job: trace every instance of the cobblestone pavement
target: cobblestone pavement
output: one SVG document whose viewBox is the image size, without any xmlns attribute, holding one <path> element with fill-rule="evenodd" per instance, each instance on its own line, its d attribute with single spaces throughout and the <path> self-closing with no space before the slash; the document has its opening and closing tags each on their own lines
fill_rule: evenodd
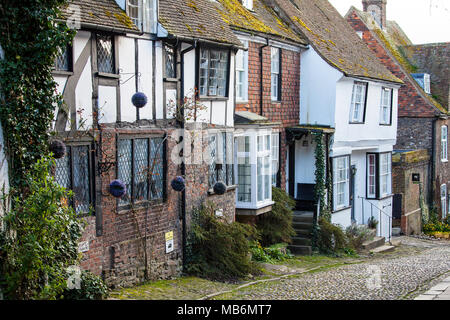
<svg viewBox="0 0 450 320">
<path fill-rule="evenodd" d="M 407 237 L 401 237 L 402 245 L 391 253 L 380 254 L 361 263 L 343 266 L 306 274 L 277 281 L 255 285 L 232 293 L 217 297 L 214 299 L 230 299 L 259 300 L 271 299 L 278 300 L 376 300 L 413 299 L 450 276 L 450 242 L 445 240 L 439 241 L 430 241 Z"/>
</svg>

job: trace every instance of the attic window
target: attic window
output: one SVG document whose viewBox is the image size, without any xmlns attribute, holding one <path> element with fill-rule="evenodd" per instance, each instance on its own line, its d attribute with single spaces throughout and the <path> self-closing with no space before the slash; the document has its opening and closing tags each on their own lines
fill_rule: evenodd
<svg viewBox="0 0 450 320">
<path fill-rule="evenodd" d="M 422 73 L 418 74 L 412 74 L 413 77 L 416 81 L 422 88 L 427 94 L 431 94 L 430 79 L 430 75 L 426 73 Z"/>
<path fill-rule="evenodd" d="M 253 0 L 241 0 L 242 5 L 246 8 L 250 10 L 253 10 Z"/>
<path fill-rule="evenodd" d="M 133 22 L 141 31 L 149 33 L 156 33 L 157 25 L 156 21 L 157 11 L 157 0 L 127 0 L 127 13 Z"/>
</svg>

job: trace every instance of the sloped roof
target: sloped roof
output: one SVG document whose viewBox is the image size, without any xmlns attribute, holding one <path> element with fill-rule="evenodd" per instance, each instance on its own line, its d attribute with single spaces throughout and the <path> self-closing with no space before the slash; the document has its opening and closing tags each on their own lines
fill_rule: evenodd
<svg viewBox="0 0 450 320">
<path fill-rule="evenodd" d="M 424 91 L 422 87 L 414 80 L 411 74 L 418 72 L 418 67 L 409 60 L 405 54 L 405 45 L 411 42 L 398 24 L 394 22 L 389 21 L 387 31 L 383 31 L 376 22 L 375 22 L 370 14 L 357 9 L 352 6 L 346 16 L 347 16 L 353 12 L 361 19 L 369 30 L 373 31 L 372 34 L 378 41 L 378 42 L 390 55 L 399 65 L 405 77 L 409 78 L 412 84 L 418 93 L 430 104 L 434 107 L 436 111 L 447 114 L 447 110 L 435 99 Z"/>
<path fill-rule="evenodd" d="M 103 29 L 107 29 L 119 31 L 136 33 L 140 31 L 130 18 L 126 14 L 117 4 L 114 0 L 70 0 L 68 4 L 61 9 L 62 13 L 63 19 L 69 19 L 74 17 L 75 12 L 68 7 L 71 5 L 79 6 L 81 15 L 80 18 L 82 26 L 89 27 L 103 27 Z"/>
<path fill-rule="evenodd" d="M 381 80 L 398 83 L 402 83 L 402 81 L 393 75 L 377 58 L 374 54 L 358 36 L 351 27 L 333 6 L 326 0 L 265 0 L 267 4 L 279 8 L 284 11 L 299 29 L 303 36 L 307 38 L 312 46 L 321 56 L 326 61 L 332 66 L 349 76 L 368 78 Z"/>
<path fill-rule="evenodd" d="M 223 20 L 230 25 L 236 30 L 249 31 L 256 34 L 261 33 L 267 34 L 283 40 L 287 40 L 305 45 L 309 43 L 297 33 L 289 27 L 287 23 L 280 18 L 274 10 L 259 0 L 253 0 L 253 10 L 249 10 L 242 5 L 240 1 L 236 0 L 218 0 L 219 4 L 217 9 Z"/>
<path fill-rule="evenodd" d="M 217 4 L 209 0 L 159 0 L 159 21 L 164 28 L 173 36 L 191 39 L 196 39 L 205 40 L 239 46 L 243 45 L 234 34 L 229 25 L 222 20 L 221 16 L 217 10 Z"/>
</svg>

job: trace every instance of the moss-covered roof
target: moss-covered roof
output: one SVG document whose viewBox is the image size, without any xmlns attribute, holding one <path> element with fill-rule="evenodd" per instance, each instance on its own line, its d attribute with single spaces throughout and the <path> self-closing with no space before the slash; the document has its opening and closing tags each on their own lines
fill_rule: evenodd
<svg viewBox="0 0 450 320">
<path fill-rule="evenodd" d="M 303 44 L 309 43 L 297 33 L 284 21 L 280 18 L 274 10 L 259 0 L 253 0 L 253 10 L 251 11 L 246 8 L 237 0 L 218 0 L 219 4 L 217 9 L 223 20 L 235 29 L 240 30 L 267 34 L 287 40 Z"/>
<path fill-rule="evenodd" d="M 267 4 L 271 3 L 271 5 L 274 9 L 281 10 L 286 13 L 300 31 L 305 38 L 308 39 L 311 45 L 319 54 L 326 61 L 332 66 L 348 76 L 376 79 L 398 83 L 402 83 L 402 81 L 393 75 L 378 59 L 375 55 L 357 35 L 352 28 L 332 5 L 326 0 L 267 0 Z"/>
<path fill-rule="evenodd" d="M 136 33 L 140 31 L 130 18 L 126 14 L 117 4 L 114 0 L 70 0 L 68 4 L 61 9 L 63 17 L 63 19 L 70 19 L 75 13 L 69 9 L 69 5 L 75 5 L 80 7 L 80 19 L 81 25 L 98 26 L 113 30 Z"/>
<path fill-rule="evenodd" d="M 242 44 L 234 34 L 230 27 L 222 18 L 217 9 L 217 3 L 210 0 L 159 0 L 159 22 L 172 36 L 193 39 L 206 40 L 221 43 L 242 46 Z"/>
</svg>

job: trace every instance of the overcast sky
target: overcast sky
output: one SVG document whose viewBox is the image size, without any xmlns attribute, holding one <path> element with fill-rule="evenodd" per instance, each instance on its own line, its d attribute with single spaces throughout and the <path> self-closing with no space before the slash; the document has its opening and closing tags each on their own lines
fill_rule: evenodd
<svg viewBox="0 0 450 320">
<path fill-rule="evenodd" d="M 432 43 L 439 42 L 450 42 L 450 0 L 387 0 L 387 19 L 396 21 L 414 44 Z M 329 0 L 334 7 L 344 16 L 352 5 L 361 10 L 362 10 L 362 0 Z"/>
</svg>

